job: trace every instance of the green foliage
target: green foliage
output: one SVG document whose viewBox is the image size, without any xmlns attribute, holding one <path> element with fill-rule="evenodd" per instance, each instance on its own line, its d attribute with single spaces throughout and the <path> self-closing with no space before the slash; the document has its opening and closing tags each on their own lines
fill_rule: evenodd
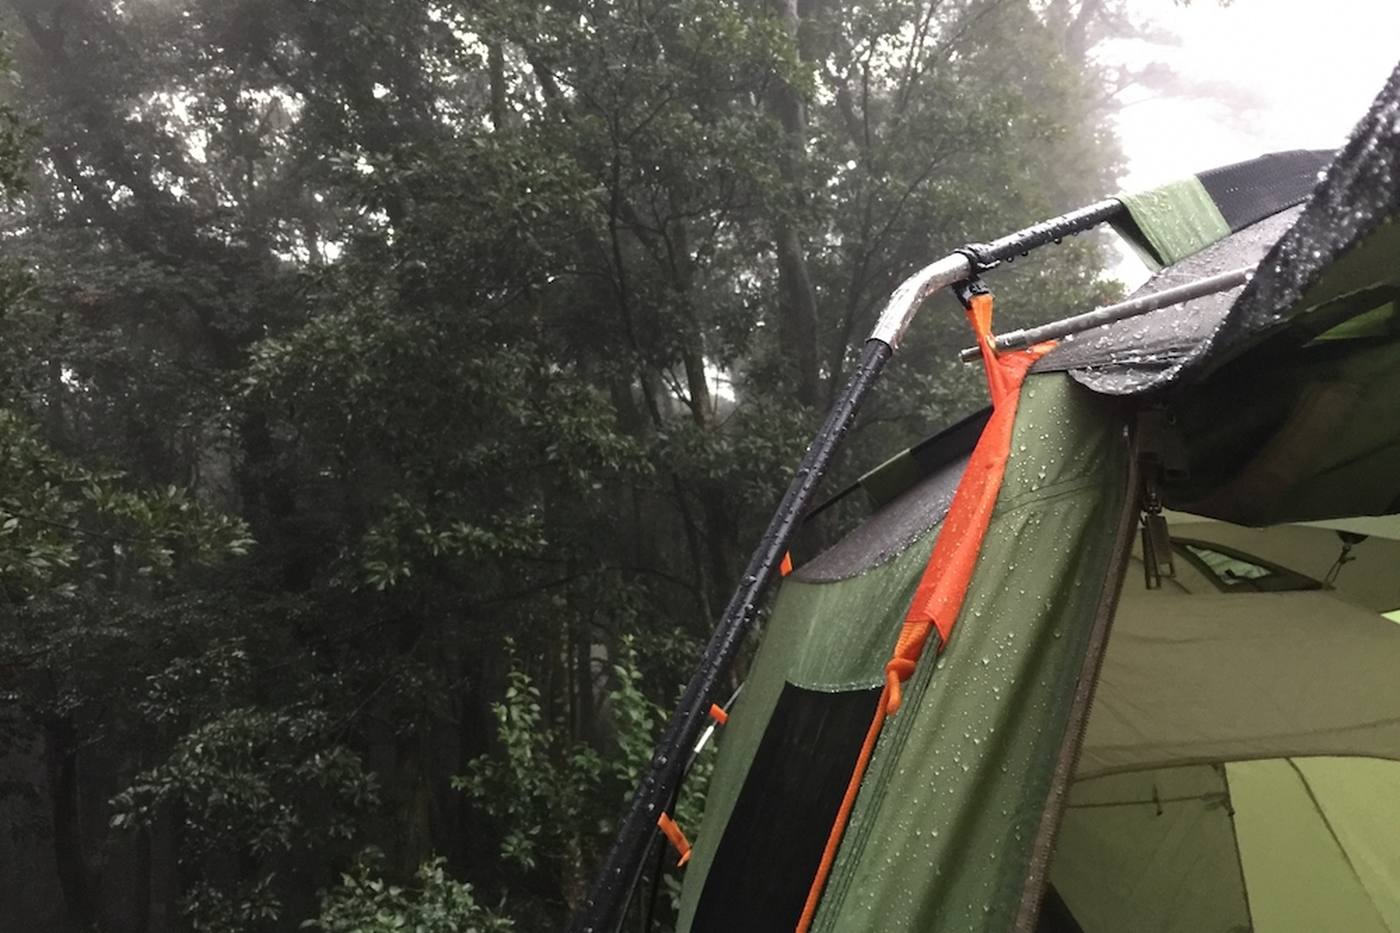
<svg viewBox="0 0 1400 933">
<path fill-rule="evenodd" d="M 617 751 L 608 755 L 586 743 L 568 740 L 558 724 L 549 722 L 542 707 L 540 691 L 517 661 L 512 663 L 503 699 L 491 705 L 500 750 L 470 762 L 465 775 L 453 780 L 454 787 L 466 791 L 506 829 L 499 844 L 501 857 L 526 869 L 536 869 L 544 858 L 553 861 L 555 869 L 570 869 L 584 851 L 591 851 L 600 840 L 594 814 L 620 802 L 641 774 L 650 756 L 652 738 L 665 712 L 643 695 L 630 645 L 624 641 L 622 655 L 613 667 L 614 680 L 606 704 L 615 733 Z"/>
<path fill-rule="evenodd" d="M 341 885 L 323 894 L 320 915 L 303 925 L 327 933 L 504 933 L 515 928 L 510 921 L 496 915 L 478 903 L 470 886 L 447 878 L 442 858 L 426 861 L 419 869 L 412 888 L 391 884 L 374 875 L 371 866 L 361 861 L 352 873 L 342 876 Z"/>
<path fill-rule="evenodd" d="M 132 785 L 113 800 L 112 828 L 125 830 L 151 825 L 161 811 L 177 807 L 187 828 L 182 858 L 199 879 L 184 898 L 184 910 L 193 928 L 203 933 L 265 929 L 282 915 L 283 906 L 272 883 L 278 872 L 300 873 L 316 867 L 299 864 L 304 852 L 325 852 L 354 840 L 360 821 L 379 799 L 376 781 L 353 751 L 330 740 L 331 724 L 316 711 L 296 710 L 280 712 L 234 709 L 182 736 L 164 764 L 136 776 Z M 233 859 L 259 867 L 248 875 L 226 878 L 219 867 Z"/>
<path fill-rule="evenodd" d="M 15 61 L 0 79 L 0 183 L 10 201 L 0 282 L 0 641 L 6 700 L 53 765 L 18 781 L 56 828 L 43 853 L 0 850 L 8 865 L 61 865 L 65 921 L 76 930 L 140 926 L 100 891 L 149 890 L 151 907 L 195 930 L 287 931 L 312 918 L 324 930 L 504 928 L 480 903 L 508 903 L 517 930 L 557 930 L 582 891 L 655 737 L 823 407 L 842 383 L 883 301 L 902 275 L 948 249 L 1083 203 L 1111 189 L 1117 160 L 1092 43 L 1112 29 L 1121 4 L 886 0 L 785 8 L 736 0 L 590 0 L 566 7 L 523 2 L 182 0 L 10 5 L 1 13 Z M 915 326 L 833 473 L 837 485 L 982 400 L 978 374 L 951 362 L 966 337 L 947 308 L 932 307 Z M 999 315 L 1012 326 L 1108 298 L 1101 243 L 1085 238 L 997 274 Z M 700 758 L 677 816 L 695 827 L 710 759 Z M 384 850 L 380 867 L 349 869 L 366 844 Z"/>
<path fill-rule="evenodd" d="M 122 474 L 90 470 L 56 453 L 22 417 L 11 411 L 0 409 L 0 516 L 0 586 L 19 599 L 47 589 L 73 596 L 80 582 L 87 587 L 115 577 L 169 575 L 179 559 L 200 565 L 246 554 L 252 542 L 244 521 L 200 506 L 184 491 L 172 485 L 161 491 L 133 492 L 118 486 Z"/>
<path fill-rule="evenodd" d="M 665 720 L 667 711 L 645 695 L 632 641 L 624 638 L 613 666 L 603 708 L 610 727 L 612 748 L 603 752 L 593 745 L 568 739 L 562 722 L 551 722 L 542 705 L 540 690 L 513 655 L 504 696 L 491 707 L 496 723 L 497 750 L 470 762 L 464 775 L 453 780 L 453 787 L 464 791 L 504 828 L 499 848 L 501 858 L 527 871 L 545 870 L 581 881 L 586 879 L 590 855 L 604 852 L 613 824 L 607 817 L 618 811 L 648 766 L 655 736 Z M 711 754 L 698 759 L 688 775 L 674 815 L 682 822 L 698 823 L 713 763 Z"/>
<path fill-rule="evenodd" d="M 0 200 L 8 203 L 26 187 L 29 158 L 28 148 L 36 134 L 35 128 L 24 121 L 13 107 L 0 103 Z M 0 31 L 0 75 L 12 76 L 11 70 L 13 63 L 8 52 L 10 38 L 4 31 Z M 5 299 L 0 294 L 0 303 Z"/>
</svg>

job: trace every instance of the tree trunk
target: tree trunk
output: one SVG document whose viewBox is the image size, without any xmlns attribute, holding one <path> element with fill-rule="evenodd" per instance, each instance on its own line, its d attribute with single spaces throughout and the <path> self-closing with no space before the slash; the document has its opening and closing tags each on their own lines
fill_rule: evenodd
<svg viewBox="0 0 1400 933">
<path fill-rule="evenodd" d="M 818 403 L 820 382 L 817 333 L 818 325 L 816 297 L 807 264 L 797 217 L 803 199 L 801 165 L 805 152 L 806 117 L 805 104 L 795 88 L 781 78 L 776 80 L 769 96 L 769 107 L 784 129 L 785 145 L 779 167 L 787 202 L 775 220 L 775 249 L 777 254 L 781 320 L 780 342 L 789 367 L 796 375 L 797 400 L 808 407 Z M 799 24 L 797 0 L 772 0 L 772 6 L 789 35 L 796 40 Z"/>
<path fill-rule="evenodd" d="M 504 57 L 503 49 L 499 40 L 488 43 L 488 65 L 490 88 L 490 115 L 493 127 L 497 132 L 505 129 L 507 118 L 507 108 Z"/>
<path fill-rule="evenodd" d="M 45 725 L 50 789 L 53 812 L 53 834 L 57 869 L 65 904 L 65 912 L 69 928 L 75 931 L 91 930 L 96 921 L 93 891 L 86 856 L 86 848 L 82 830 L 80 789 L 79 785 L 76 740 L 71 723 L 64 721 Z"/>
</svg>

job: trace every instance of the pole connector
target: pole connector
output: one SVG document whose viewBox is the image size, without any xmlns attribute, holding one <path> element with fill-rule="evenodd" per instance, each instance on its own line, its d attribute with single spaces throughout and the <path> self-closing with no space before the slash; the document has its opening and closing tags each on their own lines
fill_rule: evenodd
<svg viewBox="0 0 1400 933">
<path fill-rule="evenodd" d="M 989 256 L 990 247 L 985 244 L 967 244 L 954 250 L 953 252 L 966 258 L 970 269 L 970 278 L 974 279 L 984 273 L 997 268 L 1002 264 L 1001 260 Z"/>
<path fill-rule="evenodd" d="M 972 299 L 978 295 L 991 295 L 991 290 L 980 277 L 975 274 L 973 276 L 953 284 L 951 288 L 965 310 L 971 310 L 973 303 Z"/>
</svg>

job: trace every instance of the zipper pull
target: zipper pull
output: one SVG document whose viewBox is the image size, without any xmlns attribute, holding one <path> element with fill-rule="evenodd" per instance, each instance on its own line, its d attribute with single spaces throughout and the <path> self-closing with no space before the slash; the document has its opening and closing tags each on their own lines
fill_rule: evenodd
<svg viewBox="0 0 1400 933">
<path fill-rule="evenodd" d="M 1142 550 L 1147 590 L 1160 589 L 1162 578 L 1175 578 L 1173 553 L 1168 524 L 1162 513 L 1162 505 L 1156 477 L 1158 464 L 1156 457 L 1149 455 L 1144 457 L 1143 472 Z"/>
</svg>

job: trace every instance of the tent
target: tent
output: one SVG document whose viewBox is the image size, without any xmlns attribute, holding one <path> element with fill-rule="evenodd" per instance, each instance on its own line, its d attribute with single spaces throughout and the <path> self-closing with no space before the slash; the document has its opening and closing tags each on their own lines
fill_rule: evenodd
<svg viewBox="0 0 1400 933">
<path fill-rule="evenodd" d="M 1400 609 L 1400 106 L 1400 69 L 1339 153 L 1281 153 L 1129 198 L 1118 228 L 1161 268 L 1143 288 L 1145 295 L 1243 266 L 1254 271 L 1246 284 L 988 362 L 994 407 L 894 458 L 859 483 L 874 507 L 866 520 L 783 579 L 742 692 L 728 712 L 696 842 L 684 874 L 680 932 L 811 930 L 827 933 L 974 931 L 1400 931 L 1400 625 L 1382 614 Z M 987 305 L 969 295 L 975 324 Z"/>
</svg>

